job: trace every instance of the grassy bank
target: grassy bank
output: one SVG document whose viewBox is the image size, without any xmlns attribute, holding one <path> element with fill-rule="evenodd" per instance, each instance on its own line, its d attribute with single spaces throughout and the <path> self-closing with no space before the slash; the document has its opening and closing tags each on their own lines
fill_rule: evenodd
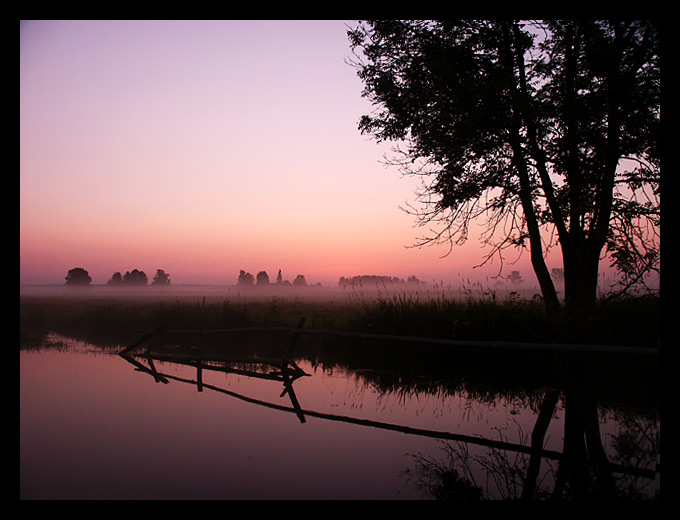
<svg viewBox="0 0 680 520">
<path fill-rule="evenodd" d="M 323 298 L 280 297 L 251 294 L 232 297 L 173 296 L 95 295 L 86 293 L 67 297 L 25 296 L 20 299 L 21 347 L 39 346 L 47 333 L 53 332 L 100 346 L 118 347 L 130 344 L 142 336 L 138 329 L 217 329 L 266 326 L 295 327 L 304 316 L 305 328 L 367 333 L 466 340 L 551 343 L 578 343 L 644 347 L 658 347 L 660 336 L 659 298 L 637 298 L 602 304 L 585 316 L 549 315 L 539 302 L 523 300 L 462 299 L 443 297 L 423 298 L 413 294 L 383 295 L 334 294 Z M 586 393 L 610 402 L 629 402 L 643 407 L 653 406 L 658 396 L 658 359 L 654 356 L 616 356 L 593 353 L 565 355 L 529 350 L 449 348 L 425 344 L 302 334 L 295 343 L 295 356 L 310 361 L 314 366 L 358 370 L 379 388 L 405 391 L 454 392 L 464 388 L 466 393 L 491 399 L 499 395 L 521 395 L 548 387 Z M 205 348 L 223 349 L 228 344 L 230 355 L 276 357 L 281 355 L 281 348 L 291 344 L 291 333 L 247 332 L 206 339 Z M 164 335 L 162 341 L 195 342 L 194 334 Z"/>
<path fill-rule="evenodd" d="M 539 302 L 523 300 L 458 299 L 441 296 L 426 299 L 413 294 L 373 295 L 339 294 L 324 298 L 302 297 L 283 298 L 270 295 L 259 297 L 179 297 L 174 296 L 142 297 L 138 294 L 98 297 L 85 294 L 71 294 L 62 297 L 33 295 L 20 297 L 20 340 L 24 343 L 51 331 L 101 344 L 123 344 L 135 336 L 137 329 L 167 328 L 210 329 L 257 326 L 294 327 L 302 316 L 306 319 L 305 327 L 322 329 L 469 340 L 490 340 L 561 343 L 580 343 L 645 347 L 657 347 L 660 339 L 660 306 L 658 297 L 641 297 L 600 304 L 592 311 L 580 316 L 562 314 L 550 315 Z"/>
</svg>

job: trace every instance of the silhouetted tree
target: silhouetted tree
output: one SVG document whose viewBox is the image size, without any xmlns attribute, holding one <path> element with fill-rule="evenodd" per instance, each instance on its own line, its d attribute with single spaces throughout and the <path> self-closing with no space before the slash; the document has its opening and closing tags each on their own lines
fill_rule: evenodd
<svg viewBox="0 0 680 520">
<path fill-rule="evenodd" d="M 75 286 L 89 285 L 91 282 L 91 278 L 89 275 L 88 271 L 81 267 L 77 267 L 68 271 L 65 281 L 66 285 Z"/>
<path fill-rule="evenodd" d="M 260 271 L 257 275 L 256 280 L 256 284 L 259 286 L 264 286 L 269 285 L 270 281 L 269 280 L 268 274 L 264 271 Z"/>
<path fill-rule="evenodd" d="M 133 269 L 132 271 L 127 271 L 123 276 L 123 282 L 125 285 L 136 286 L 143 286 L 147 285 L 148 281 L 147 274 L 146 276 L 145 272 L 137 269 Z"/>
<path fill-rule="evenodd" d="M 401 283 L 405 283 L 404 280 L 397 277 L 384 276 L 378 275 L 358 275 L 350 278 L 340 277 L 338 284 L 340 286 L 344 286 L 348 285 L 362 287 L 368 287 Z M 409 283 L 420 283 L 415 276 L 409 278 Z"/>
<path fill-rule="evenodd" d="M 513 20 L 387 21 L 369 21 L 348 32 L 358 74 L 365 85 L 363 94 L 378 108 L 360 119 L 359 129 L 379 140 L 403 141 L 405 147 L 398 147 L 393 162 L 409 174 L 434 176 L 421 192 L 424 209 L 409 208 L 422 226 L 442 225 L 442 229 L 417 244 L 446 243 L 453 247 L 467 240 L 470 223 L 480 217 L 488 218 L 487 232 L 481 239 L 492 246 L 485 262 L 508 247 L 527 248 L 548 309 L 559 308 L 556 291 L 544 258 L 544 242 L 552 246 L 551 236 L 557 236 L 562 253 L 566 308 L 576 310 L 590 307 L 596 302 L 599 260 L 604 249 L 622 276 L 634 280 L 650 270 L 659 270 L 659 186 L 660 78 L 659 33 L 655 24 L 648 21 L 563 20 L 531 23 Z"/>
<path fill-rule="evenodd" d="M 293 282 L 294 287 L 295 286 L 306 286 L 307 284 L 306 280 L 304 275 L 297 275 Z"/>
<path fill-rule="evenodd" d="M 170 285 L 170 281 L 169 274 L 165 273 L 163 269 L 157 269 L 156 273 L 153 279 L 152 285 L 157 286 L 165 286 Z"/>
<path fill-rule="evenodd" d="M 238 285 L 243 286 L 253 286 L 254 284 L 254 278 L 252 274 L 248 272 L 247 274 L 244 270 L 240 270 L 239 276 L 238 279 Z"/>
<path fill-rule="evenodd" d="M 279 268 L 278 273 L 276 279 L 276 284 L 279 285 L 283 283 L 281 268 L 280 270 Z"/>
<path fill-rule="evenodd" d="M 514 285 L 520 284 L 524 281 L 519 271 L 515 270 L 513 270 L 508 277 L 507 276 L 509 282 Z"/>
<path fill-rule="evenodd" d="M 119 272 L 114 272 L 111 278 L 107 281 L 107 285 L 112 286 L 119 285 L 123 284 L 123 278 L 121 273 Z"/>
</svg>

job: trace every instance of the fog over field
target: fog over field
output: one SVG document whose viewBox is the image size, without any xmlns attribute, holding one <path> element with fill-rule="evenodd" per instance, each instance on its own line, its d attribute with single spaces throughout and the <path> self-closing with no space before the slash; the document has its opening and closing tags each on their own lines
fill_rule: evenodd
<svg viewBox="0 0 680 520">
<path fill-rule="evenodd" d="M 331 287 L 317 285 L 305 286 L 279 286 L 272 284 L 267 287 L 258 286 L 244 287 L 233 285 L 172 285 L 160 287 L 150 285 L 139 287 L 113 287 L 105 285 L 92 285 L 81 287 L 75 287 L 63 285 L 20 285 L 20 297 L 71 298 L 157 300 L 204 300 L 210 302 L 228 300 L 246 301 L 267 300 L 282 300 L 327 301 L 343 302 L 348 301 L 368 301 L 378 299 L 407 298 L 422 300 L 445 298 L 452 299 L 463 298 L 496 298 L 500 300 L 519 297 L 524 298 L 531 298 L 540 291 L 532 284 L 526 283 L 516 286 L 492 281 L 488 284 L 464 280 L 458 285 L 450 284 L 444 285 L 431 283 L 411 284 L 404 283 L 351 285 Z"/>
<path fill-rule="evenodd" d="M 425 301 L 434 299 L 507 301 L 512 300 L 540 300 L 540 289 L 533 279 L 516 283 L 505 280 L 489 278 L 476 281 L 469 278 L 460 278 L 458 283 L 430 282 L 410 283 L 403 282 L 387 283 L 359 283 L 333 286 L 313 285 L 299 286 L 270 284 L 266 286 L 214 285 L 180 285 L 128 287 L 114 287 L 103 284 L 96 284 L 80 287 L 62 285 L 20 285 L 20 298 L 91 298 L 95 300 L 153 300 L 218 302 L 227 301 L 288 301 L 351 303 L 375 301 L 379 299 L 406 299 L 418 301 Z M 606 295 L 616 290 L 617 286 L 612 279 L 602 276 L 599 293 Z M 563 286 L 558 282 L 558 296 L 563 297 Z M 651 289 L 658 289 L 658 282 L 650 284 Z"/>
</svg>

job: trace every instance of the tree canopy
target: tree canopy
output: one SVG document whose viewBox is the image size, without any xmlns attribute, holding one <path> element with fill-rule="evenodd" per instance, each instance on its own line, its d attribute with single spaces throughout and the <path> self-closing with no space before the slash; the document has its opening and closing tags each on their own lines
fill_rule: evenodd
<svg viewBox="0 0 680 520">
<path fill-rule="evenodd" d="M 138 286 L 145 286 L 148 282 L 148 278 L 145 272 L 137 269 L 133 269 L 132 271 L 127 271 L 123 276 L 123 283 L 127 285 Z"/>
<path fill-rule="evenodd" d="M 599 260 L 604 252 L 627 282 L 640 281 L 645 273 L 659 268 L 659 207 L 660 58 L 658 26 L 649 21 L 589 21 L 450 20 L 444 21 L 365 21 L 348 32 L 357 72 L 365 86 L 363 93 L 374 105 L 375 111 L 361 117 L 358 129 L 380 141 L 398 142 L 390 161 L 407 174 L 422 176 L 421 205 L 408 208 L 431 233 L 420 240 L 418 245 L 444 242 L 453 247 L 468 240 L 470 223 L 482 218 L 487 220 L 482 240 L 491 247 L 485 260 L 502 256 L 507 247 L 527 249 L 547 306 L 554 309 L 560 305 L 545 259 L 545 252 L 559 242 L 564 268 L 566 306 L 583 309 L 596 301 Z"/>
<path fill-rule="evenodd" d="M 81 286 L 90 284 L 92 280 L 89 275 L 88 271 L 81 267 L 77 267 L 68 271 L 65 281 L 66 285 L 75 286 Z"/>
<path fill-rule="evenodd" d="M 238 278 L 238 285 L 241 286 L 253 286 L 255 281 L 255 280 L 252 274 L 243 270 L 240 270 Z"/>
<path fill-rule="evenodd" d="M 153 279 L 152 285 L 157 286 L 167 286 L 171 285 L 170 279 L 170 275 L 161 269 L 157 269 Z"/>
</svg>

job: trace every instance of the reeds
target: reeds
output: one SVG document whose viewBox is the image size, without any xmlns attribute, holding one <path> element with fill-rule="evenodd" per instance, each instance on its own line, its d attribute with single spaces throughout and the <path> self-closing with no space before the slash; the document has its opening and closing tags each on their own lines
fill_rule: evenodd
<svg viewBox="0 0 680 520">
<path fill-rule="evenodd" d="M 593 311 L 582 317 L 564 314 L 548 314 L 539 299 L 521 299 L 509 294 L 502 298 L 493 293 L 472 297 L 468 294 L 455 296 L 443 290 L 400 291 L 378 286 L 374 291 L 337 291 L 321 298 L 238 295 L 225 298 L 185 297 L 134 298 L 128 297 L 91 298 L 74 296 L 58 298 L 24 297 L 20 298 L 20 331 L 22 340 L 53 332 L 111 344 L 126 341 L 139 329 L 217 329 L 260 326 L 295 327 L 301 316 L 306 318 L 306 328 L 468 340 L 490 340 L 561 343 L 581 343 L 657 347 L 660 339 L 659 297 L 631 298 L 616 302 L 603 302 Z"/>
</svg>

